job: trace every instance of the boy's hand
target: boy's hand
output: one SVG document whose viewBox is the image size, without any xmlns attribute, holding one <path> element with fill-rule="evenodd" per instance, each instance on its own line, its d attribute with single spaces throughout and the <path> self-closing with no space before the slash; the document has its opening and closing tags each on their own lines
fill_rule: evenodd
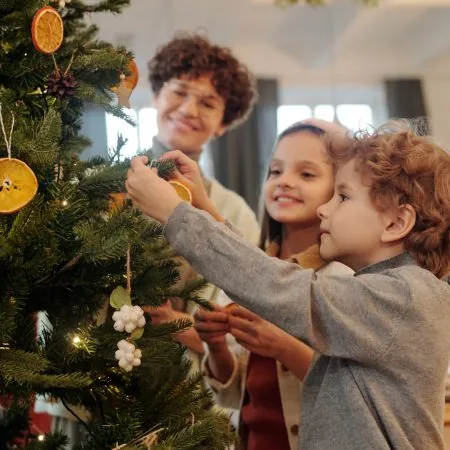
<svg viewBox="0 0 450 450">
<path fill-rule="evenodd" d="M 213 351 L 217 348 L 222 348 L 226 343 L 225 337 L 229 330 L 228 315 L 219 305 L 214 305 L 214 311 L 209 311 L 202 309 L 198 309 L 194 315 L 194 326 L 202 341 L 208 344 L 209 348 Z"/>
<path fill-rule="evenodd" d="M 182 201 L 170 184 L 158 176 L 156 169 L 147 167 L 148 157 L 135 157 L 131 160 L 131 164 L 125 184 L 129 195 L 133 202 L 139 206 L 144 213 L 162 223 L 166 223 L 173 211 Z"/>
<path fill-rule="evenodd" d="M 192 205 L 199 209 L 204 209 L 209 201 L 209 199 L 206 191 L 198 164 L 179 150 L 173 150 L 175 151 L 170 151 L 164 154 L 161 159 L 169 159 L 175 162 L 178 171 L 173 174 L 171 178 L 179 181 L 191 191 L 192 197 Z"/>
<path fill-rule="evenodd" d="M 288 336 L 285 332 L 274 325 L 258 316 L 252 312 L 242 307 L 232 308 L 229 316 L 230 332 L 239 344 L 250 351 L 259 355 L 277 359 L 281 358 L 286 346 L 286 337 Z"/>
</svg>

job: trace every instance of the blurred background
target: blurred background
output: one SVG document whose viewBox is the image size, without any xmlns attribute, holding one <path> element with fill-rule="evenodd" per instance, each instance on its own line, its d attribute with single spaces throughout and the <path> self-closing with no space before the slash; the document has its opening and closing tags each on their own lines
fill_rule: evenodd
<svg viewBox="0 0 450 450">
<path fill-rule="evenodd" d="M 277 134 L 293 122 L 312 116 L 338 121 L 353 130 L 382 123 L 390 117 L 407 117 L 428 116 L 432 134 L 447 147 L 450 143 L 450 127 L 447 120 L 450 94 L 450 0 L 380 0 L 378 7 L 363 6 L 356 0 L 328 0 L 326 6 L 311 7 L 303 4 L 284 8 L 276 7 L 273 0 L 132 0 L 129 8 L 119 16 L 104 15 L 97 19 L 101 37 L 115 44 L 122 44 L 135 52 L 141 80 L 132 95 L 130 115 L 136 119 L 137 126 L 133 128 L 98 111 L 87 111 L 84 132 L 95 141 L 90 154 L 104 153 L 106 148 L 116 145 L 118 131 L 128 139 L 123 156 L 132 156 L 137 150 L 151 147 L 152 139 L 157 132 L 155 112 L 151 107 L 151 94 L 148 81 L 147 62 L 159 46 L 169 40 L 177 30 L 202 32 L 214 43 L 227 46 L 257 75 L 260 99 L 251 120 L 224 138 L 227 142 L 214 142 L 202 161 L 204 171 L 240 193 L 256 208 L 257 191 L 247 192 L 241 177 L 259 179 Z M 234 148 L 231 156 L 223 150 L 230 146 Z"/>
</svg>

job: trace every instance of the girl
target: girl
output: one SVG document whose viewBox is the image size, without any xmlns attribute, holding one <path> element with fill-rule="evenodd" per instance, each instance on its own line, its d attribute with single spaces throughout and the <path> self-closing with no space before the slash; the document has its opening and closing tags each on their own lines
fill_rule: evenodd
<svg viewBox="0 0 450 450">
<path fill-rule="evenodd" d="M 249 450 L 280 449 L 293 450 L 297 448 L 299 424 L 299 396 L 303 379 L 309 367 L 314 352 L 303 343 L 247 310 L 241 310 L 241 317 L 228 320 L 227 308 L 233 303 L 222 293 L 214 312 L 199 310 L 195 316 L 195 327 L 201 338 L 207 345 L 208 353 L 203 362 L 203 372 L 220 405 L 241 410 L 239 430 L 243 447 Z M 317 208 L 328 201 L 333 194 L 334 174 L 333 166 L 326 155 L 323 139 L 326 134 L 331 132 L 346 133 L 343 129 L 330 123 L 314 120 L 293 124 L 279 136 L 269 165 L 268 176 L 263 189 L 263 215 L 260 245 L 268 255 L 295 262 L 306 268 L 312 268 L 321 273 L 347 273 L 352 271 L 339 263 L 325 264 L 320 258 L 318 248 L 319 222 Z M 228 336 L 230 347 L 224 339 L 227 332 L 232 334 Z"/>
</svg>

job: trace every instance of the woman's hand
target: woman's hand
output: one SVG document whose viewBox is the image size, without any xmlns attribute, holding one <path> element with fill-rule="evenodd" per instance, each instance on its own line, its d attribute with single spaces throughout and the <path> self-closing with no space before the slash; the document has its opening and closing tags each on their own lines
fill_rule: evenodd
<svg viewBox="0 0 450 450">
<path fill-rule="evenodd" d="M 204 205 L 209 201 L 198 164 L 179 150 L 174 150 L 165 153 L 160 159 L 171 160 L 176 164 L 178 170 L 172 174 L 171 178 L 179 181 L 190 190 L 193 198 L 192 205 L 199 209 L 204 209 Z"/>
<path fill-rule="evenodd" d="M 238 343 L 250 351 L 260 355 L 276 359 L 285 367 L 293 373 L 299 380 L 303 380 L 309 369 L 314 353 L 312 349 L 305 344 L 269 322 L 261 318 L 247 309 L 240 307 L 233 309 L 229 316 L 230 332 L 235 338 Z"/>
<path fill-rule="evenodd" d="M 194 315 L 194 326 L 202 341 L 208 344 L 211 351 L 220 347 L 227 346 L 225 337 L 229 330 L 228 315 L 219 305 L 213 305 L 214 311 L 209 311 L 202 309 L 197 310 Z"/>
<path fill-rule="evenodd" d="M 158 325 L 164 323 L 172 322 L 178 319 L 188 317 L 187 315 L 173 309 L 172 304 L 170 299 L 166 303 L 158 307 L 144 306 L 143 310 L 151 316 L 153 324 Z"/>
<path fill-rule="evenodd" d="M 252 312 L 242 307 L 237 307 L 232 310 L 229 317 L 230 328 L 230 332 L 239 344 L 250 351 L 259 355 L 277 359 L 281 359 L 286 349 L 287 341 L 292 337 L 274 325 L 258 316 Z"/>
</svg>

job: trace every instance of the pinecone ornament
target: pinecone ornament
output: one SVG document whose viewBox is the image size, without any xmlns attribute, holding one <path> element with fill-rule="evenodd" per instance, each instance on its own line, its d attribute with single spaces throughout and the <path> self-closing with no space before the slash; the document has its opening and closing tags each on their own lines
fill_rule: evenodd
<svg viewBox="0 0 450 450">
<path fill-rule="evenodd" d="M 54 96 L 60 100 L 66 98 L 73 97 L 75 94 L 75 90 L 77 86 L 77 83 L 72 75 L 64 73 L 60 70 L 59 70 L 50 76 L 47 82 L 47 93 Z"/>
</svg>

